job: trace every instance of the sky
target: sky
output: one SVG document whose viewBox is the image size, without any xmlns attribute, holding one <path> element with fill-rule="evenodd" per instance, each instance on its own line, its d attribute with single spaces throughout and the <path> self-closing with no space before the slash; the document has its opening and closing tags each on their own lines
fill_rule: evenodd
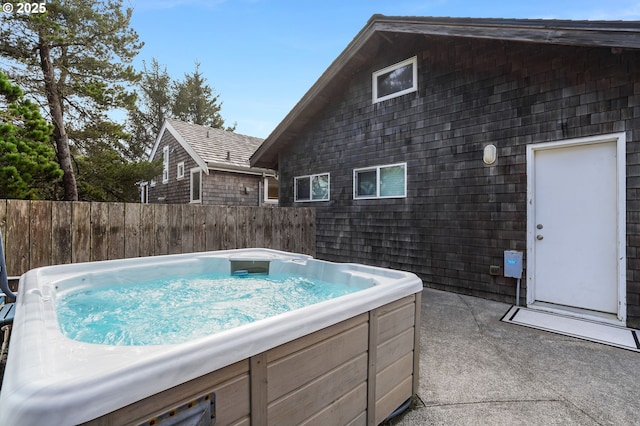
<svg viewBox="0 0 640 426">
<path fill-rule="evenodd" d="M 509 18 L 595 20 L 640 20 L 640 0 L 355 0 L 124 0 L 125 5 L 134 8 L 131 26 L 145 44 L 133 64 L 139 69 L 154 57 L 175 81 L 194 71 L 196 62 L 200 63 L 200 71 L 222 102 L 221 114 L 226 126 L 237 122 L 236 132 L 265 139 L 366 24 L 372 15 L 495 18 Z"/>
</svg>

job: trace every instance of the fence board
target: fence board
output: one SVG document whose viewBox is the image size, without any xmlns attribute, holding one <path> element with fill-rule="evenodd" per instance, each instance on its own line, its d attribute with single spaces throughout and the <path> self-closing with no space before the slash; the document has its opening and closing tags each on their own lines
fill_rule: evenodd
<svg viewBox="0 0 640 426">
<path fill-rule="evenodd" d="M 206 250 L 206 226 L 207 222 L 206 220 L 207 216 L 206 215 L 207 209 L 202 206 L 193 206 L 192 210 L 194 214 L 193 217 L 194 224 L 193 235 L 193 252 L 200 252 Z"/>
<path fill-rule="evenodd" d="M 154 224 L 155 246 L 154 255 L 165 255 L 169 253 L 169 228 L 168 205 L 159 204 L 155 206 Z"/>
<path fill-rule="evenodd" d="M 225 223 L 223 235 L 224 237 L 224 249 L 234 249 L 239 248 L 238 244 L 237 229 L 237 217 L 239 208 L 234 206 L 235 207 L 221 207 L 221 213 L 224 219 Z"/>
<path fill-rule="evenodd" d="M 284 246 L 283 241 L 283 212 L 279 209 L 277 209 L 272 216 L 273 219 L 271 228 L 272 230 L 272 237 L 273 241 L 271 247 L 278 250 L 282 250 Z"/>
<path fill-rule="evenodd" d="M 205 246 L 205 250 L 209 251 L 214 250 L 218 250 L 222 248 L 221 239 L 221 235 L 222 229 L 219 222 L 218 207 L 206 209 L 206 219 L 205 231 L 206 235 Z"/>
<path fill-rule="evenodd" d="M 52 241 L 51 264 L 67 264 L 72 262 L 72 249 L 73 245 L 72 234 L 70 225 L 70 221 L 72 217 L 72 203 L 68 202 L 51 202 L 52 230 L 51 243 Z"/>
<path fill-rule="evenodd" d="M 6 229 L 7 223 L 6 225 L 7 215 L 7 200 L 0 200 L 0 231 L 2 234 L 5 245 L 6 243 Z"/>
<path fill-rule="evenodd" d="M 156 205 L 154 204 L 141 206 L 140 222 L 141 220 L 139 231 L 140 249 L 139 256 L 151 256 L 156 254 L 155 249 L 155 209 Z"/>
<path fill-rule="evenodd" d="M 72 203 L 72 219 L 71 223 L 72 241 L 72 263 L 90 261 L 92 256 L 91 253 L 91 214 L 90 203 L 82 202 Z"/>
<path fill-rule="evenodd" d="M 30 265 L 29 246 L 30 248 L 29 233 L 29 216 L 30 204 L 19 200 L 7 200 L 7 227 L 5 241 L 5 258 L 7 265 L 7 271 L 8 275 L 16 275 L 21 274 L 28 270 Z"/>
<path fill-rule="evenodd" d="M 294 229 L 294 224 L 295 214 L 294 210 L 283 210 L 282 213 L 282 232 L 281 236 L 282 240 L 282 249 L 286 251 L 293 251 L 295 246 L 295 239 L 297 235 Z"/>
<path fill-rule="evenodd" d="M 31 205 L 29 231 L 30 242 L 29 246 L 30 260 L 30 267 L 36 267 L 45 266 L 51 264 L 51 240 L 52 236 L 51 211 L 51 202 L 47 201 L 34 201 Z"/>
<path fill-rule="evenodd" d="M 236 248 L 244 248 L 249 247 L 249 241 L 250 237 L 249 233 L 248 224 L 250 220 L 250 211 L 248 207 L 235 207 L 237 212 L 236 217 L 237 217 L 236 224 Z"/>
<path fill-rule="evenodd" d="M 102 203 L 92 202 L 90 205 L 90 233 L 91 261 L 108 260 L 108 203 Z"/>
<path fill-rule="evenodd" d="M 169 237 L 168 246 L 168 250 L 169 254 L 177 254 L 182 253 L 182 229 L 181 225 L 182 215 L 182 205 L 168 205 L 167 208 L 172 211 L 167 213 L 168 233 Z"/>
<path fill-rule="evenodd" d="M 263 213 L 262 217 L 263 225 L 263 247 L 274 247 L 275 243 L 273 232 L 273 218 L 274 212 L 270 211 L 266 209 L 261 209 L 262 213 Z"/>
<path fill-rule="evenodd" d="M 309 247 L 314 247 L 313 257 L 315 254 L 316 235 L 315 216 L 315 211 L 310 209 L 304 209 L 298 214 L 302 216 L 301 223 L 305 230 L 304 236 L 305 236 L 303 243 L 300 249 L 301 251 L 308 250 Z"/>
<path fill-rule="evenodd" d="M 184 206 L 181 210 L 181 224 L 182 225 L 178 224 L 179 229 L 181 230 L 182 248 L 181 253 L 186 252 L 194 252 L 193 245 L 194 247 L 194 210 L 188 206 Z"/>
<path fill-rule="evenodd" d="M 264 223 L 265 209 L 258 207 L 250 207 L 251 212 L 252 216 L 252 222 L 250 226 L 252 225 L 253 235 L 253 241 L 251 245 L 253 247 L 265 247 L 264 240 Z"/>
<path fill-rule="evenodd" d="M 124 258 L 140 257 L 140 248 L 141 208 L 142 204 L 125 204 L 124 221 L 124 233 L 125 237 L 124 246 Z"/>
<path fill-rule="evenodd" d="M 0 228 L 3 233 L 8 271 L 10 275 L 20 275 L 30 269 L 45 265 L 164 254 L 249 247 L 260 247 L 296 251 L 315 256 L 315 210 L 308 208 L 239 207 L 218 206 L 68 202 L 9 200 L 0 200 Z"/>
<path fill-rule="evenodd" d="M 122 203 L 108 203 L 108 259 L 120 259 L 125 257 L 125 205 Z"/>
</svg>

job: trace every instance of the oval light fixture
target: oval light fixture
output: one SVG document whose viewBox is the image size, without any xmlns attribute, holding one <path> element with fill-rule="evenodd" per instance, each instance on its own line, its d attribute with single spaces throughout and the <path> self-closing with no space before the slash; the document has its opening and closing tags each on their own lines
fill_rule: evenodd
<svg viewBox="0 0 640 426">
<path fill-rule="evenodd" d="M 497 149 L 495 145 L 491 144 L 484 146 L 483 158 L 483 162 L 488 165 L 490 165 L 496 162 L 497 158 Z"/>
</svg>

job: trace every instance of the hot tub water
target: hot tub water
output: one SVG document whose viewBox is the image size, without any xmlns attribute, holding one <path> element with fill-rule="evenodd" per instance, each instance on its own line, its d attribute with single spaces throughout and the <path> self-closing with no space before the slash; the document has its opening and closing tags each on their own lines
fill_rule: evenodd
<svg viewBox="0 0 640 426">
<path fill-rule="evenodd" d="M 114 345 L 149 345 L 181 343 L 277 315 L 357 291 L 359 288 L 342 284 L 337 284 L 291 274 L 244 274 L 240 277 L 219 273 L 210 273 L 179 277 L 170 277 L 137 283 L 108 285 L 70 291 L 59 296 L 55 306 L 61 331 L 68 338 L 87 343 Z"/>
</svg>

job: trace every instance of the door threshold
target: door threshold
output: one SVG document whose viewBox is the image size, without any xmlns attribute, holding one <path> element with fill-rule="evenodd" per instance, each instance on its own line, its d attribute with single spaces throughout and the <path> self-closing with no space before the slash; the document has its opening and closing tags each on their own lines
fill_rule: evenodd
<svg viewBox="0 0 640 426">
<path fill-rule="evenodd" d="M 539 309 L 535 310 L 518 306 L 512 306 L 503 317 L 501 321 L 559 334 L 629 350 L 640 353 L 640 331 L 616 325 L 593 321 L 564 314 L 562 315 L 552 312 Z"/>
<path fill-rule="evenodd" d="M 527 305 L 528 309 L 543 311 L 565 316 L 573 317 L 598 323 L 608 324 L 618 326 L 625 327 L 626 323 L 618 318 L 616 314 L 609 313 L 562 305 L 545 302 L 537 301 Z"/>
</svg>

